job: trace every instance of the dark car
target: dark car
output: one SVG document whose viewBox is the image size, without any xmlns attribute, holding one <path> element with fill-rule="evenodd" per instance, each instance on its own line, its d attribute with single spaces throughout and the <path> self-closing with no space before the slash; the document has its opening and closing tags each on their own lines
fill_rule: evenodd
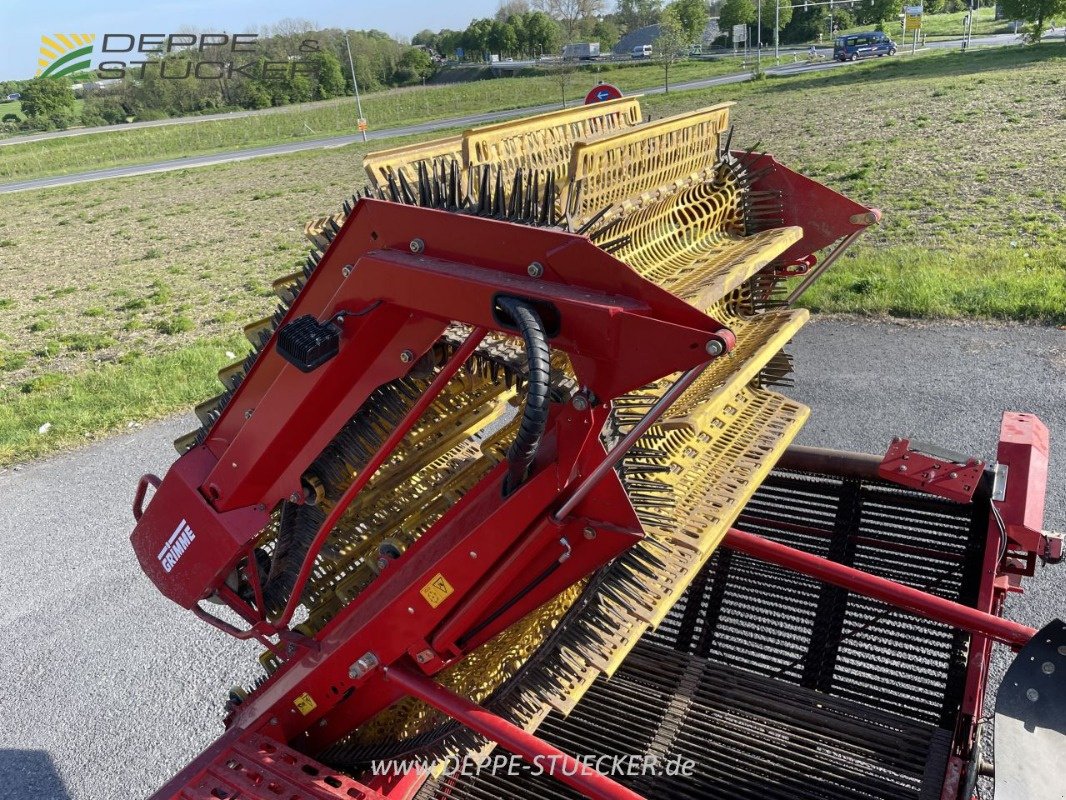
<svg viewBox="0 0 1066 800">
<path fill-rule="evenodd" d="M 840 61 L 854 61 L 860 58 L 889 55 L 894 55 L 898 49 L 896 45 L 884 32 L 873 32 L 856 34 L 839 37 L 834 41 L 833 58 Z"/>
</svg>

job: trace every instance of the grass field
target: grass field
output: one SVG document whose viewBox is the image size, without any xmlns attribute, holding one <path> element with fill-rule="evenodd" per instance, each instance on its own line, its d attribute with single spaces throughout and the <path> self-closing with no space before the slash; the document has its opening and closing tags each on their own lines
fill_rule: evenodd
<svg viewBox="0 0 1066 800">
<path fill-rule="evenodd" d="M 940 39 L 959 38 L 965 35 L 965 21 L 966 11 L 957 13 L 929 14 L 923 16 L 922 25 L 922 33 L 929 39 Z M 1013 22 L 1006 20 L 995 20 L 995 8 L 991 7 L 977 9 L 971 32 L 973 36 L 981 36 L 1013 32 Z M 900 23 L 896 21 L 884 23 L 884 31 L 897 41 L 902 41 L 902 33 Z M 843 35 L 868 31 L 873 27 L 869 25 L 846 29 L 836 35 Z"/>
<path fill-rule="evenodd" d="M 242 118 L 202 121 L 174 125 L 105 132 L 0 146 L 0 182 L 131 164 L 300 140 L 354 133 L 356 112 L 353 99 L 346 102 L 328 101 L 287 111 Z M 366 96 L 362 102 L 365 115 L 375 129 L 400 126 L 437 119 L 561 102 L 563 88 L 560 76 L 546 76 L 508 78 L 396 90 Z M 635 66 L 606 64 L 574 71 L 567 76 L 566 93 L 568 103 L 579 103 L 598 79 L 615 81 L 626 93 L 663 84 L 663 68 L 656 64 Z M 682 62 L 671 67 L 671 83 L 740 71 L 740 60 L 730 57 L 707 62 Z"/>
<path fill-rule="evenodd" d="M 30 457 L 181 408 L 214 392 L 212 371 L 243 352 L 233 333 L 245 321 L 270 313 L 274 303 L 269 284 L 303 260 L 303 222 L 338 207 L 341 198 L 361 184 L 361 146 L 349 147 L 4 196 L 0 221 L 0 464 Z M 1066 171 L 1066 114 L 1061 105 L 1066 47 L 1046 46 L 931 55 L 918 61 L 882 60 L 812 75 L 646 98 L 643 107 L 655 117 L 735 97 L 736 142 L 761 144 L 785 163 L 885 212 L 885 222 L 834 267 L 806 298 L 814 310 L 930 317 L 977 317 L 1066 325 L 1066 191 L 1060 178 Z"/>
</svg>

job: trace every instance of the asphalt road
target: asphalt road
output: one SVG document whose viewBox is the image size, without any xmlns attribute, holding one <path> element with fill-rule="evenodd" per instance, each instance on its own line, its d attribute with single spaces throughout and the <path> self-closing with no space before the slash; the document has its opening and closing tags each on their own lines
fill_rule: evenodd
<svg viewBox="0 0 1066 800">
<path fill-rule="evenodd" d="M 253 676 L 255 648 L 231 641 L 162 598 L 141 573 L 127 541 L 132 522 L 129 506 L 136 480 L 145 471 L 163 472 L 174 457 L 169 440 L 194 426 L 190 417 L 163 422 L 102 442 L 81 451 L 0 474 L 0 586 L 0 626 L 7 632 L 0 653 L 0 800 L 104 800 L 145 796 L 221 733 L 221 704 L 228 686 Z M 813 321 L 793 343 L 797 385 L 788 393 L 812 406 L 813 414 L 800 439 L 801 443 L 882 453 L 892 435 L 902 434 L 987 457 L 993 455 L 1001 411 L 1011 409 L 1037 413 L 1054 432 L 1046 526 L 1066 529 L 1066 332 L 1048 328 L 892 324 L 835 319 Z M 1066 564 L 1044 568 L 1009 605 L 1013 617 L 1038 626 L 1056 616 L 1066 617 Z M 999 653 L 995 665 L 1000 676 L 1006 659 Z"/>
<path fill-rule="evenodd" d="M 211 154 L 179 158 L 144 164 L 114 167 L 64 175 L 0 184 L 0 194 L 120 178 L 152 173 L 199 167 L 295 152 L 344 146 L 361 140 L 361 134 L 350 134 Z M 546 105 L 435 120 L 424 123 L 367 132 L 368 140 L 382 140 L 453 128 L 464 128 L 511 118 L 556 110 L 559 104 Z M 773 75 L 786 76 L 846 67 L 850 65 L 830 60 L 831 48 L 818 51 L 827 59 L 823 61 L 784 63 L 779 66 L 767 66 L 766 72 Z M 670 89 L 678 91 L 741 83 L 750 79 L 750 72 L 729 75 L 674 84 Z M 1012 35 L 973 38 L 973 46 L 997 46 L 1015 43 L 1018 38 Z M 235 112 L 234 114 L 186 119 L 153 121 L 151 125 L 184 123 L 212 118 L 249 116 L 259 112 Z M 663 87 L 651 87 L 637 92 L 648 95 L 664 93 Z M 929 43 L 930 47 L 958 47 L 958 41 Z M 16 140 L 0 140 L 0 145 L 32 141 L 31 137 L 20 137 Z M 764 48 L 764 64 L 772 64 L 772 48 Z M 99 131 L 127 130 L 135 124 L 119 128 L 110 126 Z M 48 138 L 47 133 L 32 138 Z"/>
</svg>

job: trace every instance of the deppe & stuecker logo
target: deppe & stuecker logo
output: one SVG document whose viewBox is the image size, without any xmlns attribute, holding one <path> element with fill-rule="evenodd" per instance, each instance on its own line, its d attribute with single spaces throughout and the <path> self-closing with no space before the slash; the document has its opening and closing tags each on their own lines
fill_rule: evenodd
<svg viewBox="0 0 1066 800">
<path fill-rule="evenodd" d="M 142 80 L 149 73 L 164 79 L 182 80 L 191 77 L 203 80 L 221 80 L 241 76 L 260 79 L 312 73 L 312 66 L 300 59 L 271 60 L 256 57 L 258 34 L 203 33 L 199 34 L 153 34 L 105 33 L 95 52 L 105 58 L 95 67 L 99 79 L 122 79 L 128 76 Z M 38 77 L 60 77 L 88 71 L 96 40 L 96 34 L 42 34 Z M 305 54 L 320 52 L 318 40 L 307 39 L 300 43 L 299 52 Z M 194 51 L 203 54 L 208 51 L 202 58 L 190 59 L 158 57 Z"/>
</svg>

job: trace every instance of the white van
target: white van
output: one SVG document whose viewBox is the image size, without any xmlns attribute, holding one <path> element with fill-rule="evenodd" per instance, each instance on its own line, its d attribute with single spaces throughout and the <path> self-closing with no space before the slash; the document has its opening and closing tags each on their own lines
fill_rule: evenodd
<svg viewBox="0 0 1066 800">
<path fill-rule="evenodd" d="M 653 54 L 653 50 L 652 45 L 648 44 L 633 47 L 631 53 L 633 59 L 651 58 Z"/>
</svg>

